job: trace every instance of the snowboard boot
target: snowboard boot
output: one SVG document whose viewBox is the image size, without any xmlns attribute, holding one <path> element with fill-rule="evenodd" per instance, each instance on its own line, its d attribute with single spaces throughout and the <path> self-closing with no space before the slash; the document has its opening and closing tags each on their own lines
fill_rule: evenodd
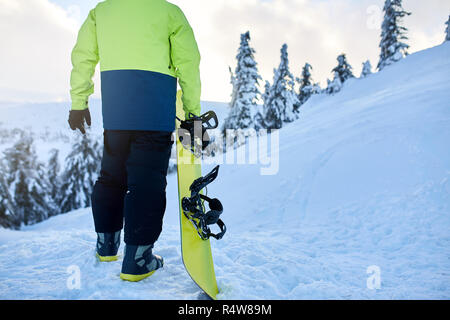
<svg viewBox="0 0 450 320">
<path fill-rule="evenodd" d="M 115 261 L 118 259 L 117 255 L 120 244 L 120 237 L 121 231 L 113 233 L 97 233 L 97 249 L 96 254 L 101 262 L 108 262 Z"/>
<path fill-rule="evenodd" d="M 152 245 L 143 246 L 133 245 L 126 245 L 124 257 L 122 267 L 122 271 L 119 277 L 123 280 L 135 282 L 140 281 L 152 275 L 157 270 L 163 266 L 163 261 L 162 257 L 152 254 Z"/>
</svg>

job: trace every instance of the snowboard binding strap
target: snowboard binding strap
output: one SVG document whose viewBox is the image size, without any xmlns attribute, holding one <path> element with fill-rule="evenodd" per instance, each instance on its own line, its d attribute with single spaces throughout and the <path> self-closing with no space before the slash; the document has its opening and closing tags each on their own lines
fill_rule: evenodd
<svg viewBox="0 0 450 320">
<path fill-rule="evenodd" d="M 209 111 L 204 114 L 200 116 L 196 116 L 190 112 L 187 120 L 182 120 L 177 117 L 177 120 L 181 122 L 180 127 L 183 130 L 178 130 L 178 138 L 185 149 L 190 150 L 197 158 L 201 156 L 201 151 L 206 149 L 209 144 L 210 140 L 207 130 L 216 129 L 218 126 L 218 119 L 216 113 L 213 111 Z"/>
<path fill-rule="evenodd" d="M 210 173 L 203 177 L 201 177 L 195 180 L 190 187 L 191 195 L 189 198 L 185 197 L 182 200 L 182 206 L 183 212 L 187 219 L 193 224 L 202 240 L 207 240 L 211 237 L 220 240 L 224 235 L 226 231 L 225 223 L 219 218 L 223 211 L 223 207 L 220 201 L 216 198 L 212 199 L 200 193 L 205 187 L 216 179 L 218 174 L 219 166 L 216 166 Z M 217 224 L 220 229 L 220 232 L 216 234 L 212 233 L 209 226 Z M 203 202 L 208 202 L 209 208 L 210 209 L 207 213 Z"/>
</svg>

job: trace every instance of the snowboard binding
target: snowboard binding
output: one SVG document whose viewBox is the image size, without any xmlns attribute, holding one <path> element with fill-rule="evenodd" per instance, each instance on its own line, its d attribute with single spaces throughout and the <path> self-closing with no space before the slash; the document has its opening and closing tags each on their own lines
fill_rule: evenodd
<svg viewBox="0 0 450 320">
<path fill-rule="evenodd" d="M 203 177 L 201 177 L 195 180 L 190 187 L 191 195 L 189 198 L 185 197 L 182 200 L 182 206 L 183 212 L 187 219 L 193 224 L 202 240 L 207 240 L 211 237 L 220 240 L 224 235 L 226 231 L 225 223 L 219 218 L 223 211 L 223 207 L 220 201 L 216 198 L 212 199 L 200 193 L 206 187 L 217 178 L 218 174 L 219 166 L 216 166 L 210 173 Z M 212 233 L 209 226 L 217 224 L 220 229 L 220 232 L 216 234 Z M 208 202 L 210 211 L 206 212 L 204 201 Z"/>
<path fill-rule="evenodd" d="M 216 113 L 213 111 L 209 111 L 204 114 L 198 117 L 189 112 L 188 120 L 182 120 L 177 117 L 177 120 L 181 122 L 180 126 L 180 130 L 178 130 L 178 138 L 185 149 L 190 150 L 198 159 L 201 155 L 202 151 L 206 149 L 210 142 L 210 139 L 207 130 L 216 129 L 218 126 L 218 119 Z"/>
</svg>

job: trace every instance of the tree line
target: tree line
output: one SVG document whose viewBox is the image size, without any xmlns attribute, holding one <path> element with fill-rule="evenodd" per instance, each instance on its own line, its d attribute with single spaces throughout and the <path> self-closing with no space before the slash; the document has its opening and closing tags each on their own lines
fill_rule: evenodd
<svg viewBox="0 0 450 320">
<path fill-rule="evenodd" d="M 237 64 L 234 73 L 230 68 L 232 91 L 229 114 L 222 127 L 222 133 L 226 134 L 227 129 L 253 129 L 257 131 L 261 129 L 279 129 L 286 123 L 292 122 L 299 118 L 301 106 L 312 96 L 316 94 L 326 94 L 333 95 L 340 91 L 347 80 L 354 78 L 353 69 L 344 53 L 337 57 L 337 66 L 332 69 L 333 78 L 327 80 L 327 86 L 323 88 L 313 81 L 312 74 L 313 67 L 308 63 L 304 64 L 300 78 L 295 78 L 289 69 L 288 47 L 285 43 L 281 49 L 281 60 L 278 68 L 274 69 L 273 82 L 265 81 L 264 92 L 260 91 L 260 83 L 262 79 L 258 72 L 257 63 L 254 57 L 255 51 L 250 45 L 250 31 L 241 35 L 240 44 L 236 58 Z M 408 53 L 409 45 L 405 42 L 408 38 L 406 34 L 408 30 L 401 25 L 402 19 L 411 14 L 403 9 L 401 0 L 386 0 L 383 10 L 384 16 L 381 28 L 380 53 L 377 67 L 378 71 L 404 58 Z M 363 62 L 363 68 L 360 77 L 364 78 L 372 74 L 372 66 L 369 60 Z M 445 41 L 450 41 L 450 16 L 447 22 Z M 262 107 L 258 104 L 262 99 Z"/>
<path fill-rule="evenodd" d="M 59 150 L 51 149 L 47 163 L 40 161 L 36 151 L 32 134 L 15 128 L 14 133 L 16 140 L 12 146 L 3 151 L 0 161 L 0 225 L 7 228 L 18 229 L 24 225 L 29 225 L 40 222 L 55 215 L 90 206 L 90 195 L 100 169 L 102 146 L 91 134 L 84 135 L 76 134 L 69 154 L 65 159 L 63 167 L 61 169 L 59 158 Z"/>
</svg>

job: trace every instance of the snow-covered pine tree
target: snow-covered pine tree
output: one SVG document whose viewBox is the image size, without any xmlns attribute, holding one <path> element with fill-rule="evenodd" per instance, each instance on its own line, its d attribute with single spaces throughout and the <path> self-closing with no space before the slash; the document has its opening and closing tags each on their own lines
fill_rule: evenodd
<svg viewBox="0 0 450 320">
<path fill-rule="evenodd" d="M 265 104 L 269 101 L 270 95 L 271 85 L 269 81 L 267 80 L 265 81 L 264 92 L 262 96 L 263 103 Z"/>
<path fill-rule="evenodd" d="M 331 82 L 328 78 L 327 81 L 327 87 L 325 90 L 326 93 L 332 95 L 338 92 L 342 89 L 342 85 L 343 85 L 337 72 L 334 72 L 334 77 L 332 81 Z"/>
<path fill-rule="evenodd" d="M 48 217 L 48 210 L 41 212 L 37 212 L 36 207 L 40 207 L 45 206 L 46 202 L 40 195 L 42 193 L 42 187 L 38 187 L 34 184 L 30 186 L 28 184 L 27 178 L 22 170 L 18 170 L 16 178 L 14 182 L 14 193 L 15 215 L 22 217 L 22 221 L 21 222 L 25 225 L 27 225 L 42 221 Z M 41 189 L 40 193 L 38 189 Z"/>
<path fill-rule="evenodd" d="M 264 105 L 265 107 L 268 103 L 270 98 L 270 94 L 271 86 L 270 82 L 266 80 L 265 83 L 264 89 L 264 93 L 262 95 L 263 106 L 263 110 L 258 110 L 258 111 L 255 116 L 254 120 L 255 126 L 255 130 L 258 131 L 262 129 L 266 128 L 266 126 L 264 118 L 265 110 Z"/>
<path fill-rule="evenodd" d="M 446 30 L 445 31 L 446 35 L 444 43 L 445 42 L 450 41 L 450 15 L 449 17 L 446 23 L 445 22 L 446 26 Z"/>
<path fill-rule="evenodd" d="M 231 68 L 232 67 L 229 67 L 230 77 L 230 82 L 232 86 L 232 89 L 231 100 L 229 104 L 229 110 L 228 115 L 225 119 L 222 126 L 222 132 L 225 136 L 225 130 L 233 128 L 235 128 L 237 115 L 238 110 L 234 109 L 233 106 L 235 106 L 237 97 L 238 95 L 238 88 L 236 78 Z"/>
<path fill-rule="evenodd" d="M 52 200 L 53 210 L 53 214 L 59 214 L 59 207 L 61 199 L 61 182 L 60 171 L 59 154 L 59 150 L 53 148 L 50 152 L 50 158 L 47 164 L 46 171 L 46 175 L 49 182 L 49 193 Z"/>
<path fill-rule="evenodd" d="M 322 92 L 322 88 L 321 88 L 319 83 L 314 83 L 311 87 L 311 93 L 312 95 L 319 94 Z"/>
<path fill-rule="evenodd" d="M 50 200 L 48 193 L 48 186 L 43 165 L 39 162 L 33 145 L 33 141 L 32 137 L 22 131 L 19 138 L 13 147 L 9 148 L 4 151 L 5 159 L 6 182 L 8 189 L 8 200 L 6 206 L 8 210 L 8 215 L 14 228 L 18 228 L 22 224 L 27 225 L 36 223 L 48 218 L 51 209 Z"/>
<path fill-rule="evenodd" d="M 232 129 L 236 129 L 237 127 L 237 121 L 239 110 L 236 108 L 231 108 L 230 106 L 229 110 L 228 115 L 225 119 L 222 126 L 222 134 L 226 135 L 226 130 Z"/>
<path fill-rule="evenodd" d="M 226 130 L 229 129 L 236 129 L 236 123 L 237 115 L 239 111 L 235 108 L 232 107 L 236 105 L 236 102 L 238 94 L 238 88 L 236 76 L 234 74 L 230 66 L 229 68 L 230 78 L 230 82 L 232 86 L 232 89 L 231 100 L 229 104 L 229 110 L 228 114 L 223 123 L 222 128 L 222 134 L 226 136 Z"/>
<path fill-rule="evenodd" d="M 287 48 L 288 48 L 286 44 L 284 44 L 281 49 L 281 61 L 278 69 L 274 69 L 274 78 L 273 83 L 265 99 L 264 112 L 264 120 L 267 129 L 278 129 L 282 127 L 283 122 L 292 122 L 298 118 L 298 111 L 300 106 L 300 102 L 294 89 L 295 84 L 293 75 L 289 72 L 289 64 Z"/>
<path fill-rule="evenodd" d="M 236 57 L 237 61 L 237 65 L 234 74 L 230 70 L 231 76 L 231 81 L 233 88 L 232 99 L 230 105 L 230 112 L 228 117 L 224 123 L 223 129 L 246 129 L 254 127 L 254 119 L 253 119 L 260 93 L 258 86 L 261 79 L 254 56 L 255 50 L 249 45 L 250 37 L 250 33 L 248 32 L 241 34 L 240 46 Z"/>
<path fill-rule="evenodd" d="M 264 123 L 265 129 L 280 129 L 283 123 L 282 116 L 281 106 L 277 103 L 274 102 L 274 92 L 272 92 L 272 85 L 267 92 L 267 85 L 270 82 L 266 81 L 266 89 L 264 97 L 264 117 L 262 122 Z M 274 69 L 274 74 L 276 74 L 278 70 Z"/>
<path fill-rule="evenodd" d="M 234 105 L 235 105 L 236 100 L 237 96 L 237 91 L 238 87 L 236 84 L 236 78 L 230 66 L 229 65 L 230 80 L 231 86 L 232 84 L 232 89 L 231 100 L 229 105 L 230 107 Z"/>
<path fill-rule="evenodd" d="M 301 106 L 303 104 L 311 97 L 312 93 L 313 95 L 314 90 L 311 72 L 312 68 L 312 67 L 309 63 L 305 63 L 305 64 L 302 70 L 302 78 L 298 79 L 300 86 L 298 98 Z"/>
<path fill-rule="evenodd" d="M 9 190 L 6 179 L 6 170 L 4 164 L 3 166 L 3 161 L 0 161 L 0 226 L 7 228 L 11 228 L 14 227 L 13 219 L 12 214 L 13 214 L 13 210 L 11 206 L 13 202 L 9 193 Z M 20 226 L 20 221 L 19 224 Z"/>
<path fill-rule="evenodd" d="M 70 153 L 66 158 L 65 169 L 62 175 L 62 185 L 61 189 L 62 195 L 60 205 L 61 214 L 73 210 L 90 206 L 90 197 L 96 180 L 98 175 L 101 161 L 101 157 L 99 153 L 99 144 L 96 140 L 92 139 L 92 134 L 88 131 L 85 136 L 77 132 L 75 142 Z"/>
<path fill-rule="evenodd" d="M 331 71 L 334 72 L 335 77 L 337 76 L 342 84 L 349 79 L 354 77 L 351 66 L 348 62 L 345 54 L 342 54 L 337 57 L 338 65 Z"/>
<path fill-rule="evenodd" d="M 371 74 L 372 74 L 372 66 L 369 59 L 367 61 L 363 63 L 363 66 L 362 71 L 360 77 L 360 78 L 364 78 Z"/>
<path fill-rule="evenodd" d="M 328 78 L 327 83 L 327 87 L 324 91 L 328 94 L 334 94 L 338 92 L 342 89 L 344 82 L 351 78 L 354 78 L 351 65 L 347 61 L 346 54 L 342 54 L 337 57 L 338 64 L 332 71 L 334 75 L 332 82 Z"/>
<path fill-rule="evenodd" d="M 382 25 L 381 40 L 379 46 L 381 50 L 380 54 L 380 58 L 377 69 L 381 71 L 385 67 L 400 60 L 409 53 L 407 52 L 409 45 L 402 41 L 408 39 L 406 33 L 407 29 L 399 24 L 402 18 L 411 14 L 403 9 L 401 0 L 386 0 L 383 11 L 384 11 L 384 19 Z"/>
</svg>

